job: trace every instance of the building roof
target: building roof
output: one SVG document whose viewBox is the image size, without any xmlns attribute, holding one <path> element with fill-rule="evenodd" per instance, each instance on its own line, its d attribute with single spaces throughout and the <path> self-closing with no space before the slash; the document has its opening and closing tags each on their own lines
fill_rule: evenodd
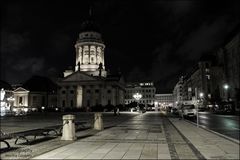
<svg viewBox="0 0 240 160">
<path fill-rule="evenodd" d="M 58 87 L 56 83 L 53 82 L 53 81 L 46 77 L 38 76 L 34 76 L 32 77 L 23 84 L 23 88 L 24 88 L 30 91 L 41 92 L 48 92 L 57 91 L 57 87 Z"/>
</svg>

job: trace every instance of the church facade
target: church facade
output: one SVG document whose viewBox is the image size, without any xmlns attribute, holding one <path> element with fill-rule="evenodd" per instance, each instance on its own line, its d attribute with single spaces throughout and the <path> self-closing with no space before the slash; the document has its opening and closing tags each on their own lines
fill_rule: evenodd
<svg viewBox="0 0 240 160">
<path fill-rule="evenodd" d="M 58 107 L 65 108 L 90 108 L 94 106 L 103 105 L 101 106 L 110 105 L 124 105 L 125 85 L 124 78 L 120 75 L 109 75 L 105 69 L 104 53 L 105 45 L 103 41 L 100 33 L 92 21 L 87 21 L 82 24 L 81 32 L 78 39 L 75 45 L 76 53 L 75 70 L 65 70 L 64 77 L 59 79 L 57 83 L 59 85 L 58 92 L 58 96 L 57 101 Z"/>
</svg>

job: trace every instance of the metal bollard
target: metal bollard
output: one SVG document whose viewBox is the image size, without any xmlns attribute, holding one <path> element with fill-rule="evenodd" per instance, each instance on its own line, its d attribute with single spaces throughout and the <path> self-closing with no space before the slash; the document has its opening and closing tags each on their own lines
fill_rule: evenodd
<svg viewBox="0 0 240 160">
<path fill-rule="evenodd" d="M 100 112 L 94 114 L 94 129 L 97 130 L 102 130 L 105 128 L 103 126 L 102 113 L 98 113 Z"/>
<path fill-rule="evenodd" d="M 76 140 L 75 127 L 75 122 L 74 124 L 75 116 L 76 115 L 64 115 L 63 118 L 63 127 L 61 140 Z"/>
</svg>

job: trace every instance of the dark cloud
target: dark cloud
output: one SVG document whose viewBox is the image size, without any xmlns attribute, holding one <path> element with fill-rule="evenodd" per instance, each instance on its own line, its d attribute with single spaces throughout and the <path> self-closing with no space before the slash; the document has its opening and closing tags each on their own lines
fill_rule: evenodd
<svg viewBox="0 0 240 160">
<path fill-rule="evenodd" d="M 10 54 L 15 53 L 19 51 L 24 47 L 29 44 L 29 42 L 28 33 L 17 33 L 9 32 L 4 29 L 2 30 L 1 31 L 1 52 L 6 54 Z"/>
<path fill-rule="evenodd" d="M 236 22 L 230 22 L 230 23 L 227 21 L 228 17 L 221 17 L 214 21 L 209 23 L 205 22 L 194 31 L 189 34 L 186 39 L 182 45 L 179 49 L 178 53 L 183 56 L 185 56 L 185 59 L 192 60 L 196 60 L 200 58 L 203 53 L 210 52 L 214 51 L 215 47 L 222 43 L 224 41 L 224 37 L 229 33 L 229 31 L 233 29 L 233 28 L 236 24 Z"/>
<path fill-rule="evenodd" d="M 107 70 L 111 70 L 112 73 L 120 70 L 128 80 L 134 81 L 141 80 L 153 80 L 158 88 L 160 92 L 168 92 L 172 91 L 173 87 L 179 76 L 183 74 L 196 63 L 200 56 L 207 52 L 211 52 L 223 42 L 228 35 L 239 22 L 240 16 L 239 1 L 228 1 L 211 3 L 207 1 L 180 0 L 166 1 L 145 1 L 141 2 L 129 1 L 70 1 L 36 1 L 32 2 L 11 0 L 1 4 L 1 59 L 1 71 L 5 72 L 5 79 L 11 83 L 21 82 L 34 74 L 39 74 L 51 76 L 59 75 L 69 66 L 74 66 L 75 58 L 75 50 L 74 45 L 78 37 L 82 22 L 88 18 L 89 8 L 92 6 L 93 19 L 99 24 L 106 46 L 105 59 Z"/>
</svg>

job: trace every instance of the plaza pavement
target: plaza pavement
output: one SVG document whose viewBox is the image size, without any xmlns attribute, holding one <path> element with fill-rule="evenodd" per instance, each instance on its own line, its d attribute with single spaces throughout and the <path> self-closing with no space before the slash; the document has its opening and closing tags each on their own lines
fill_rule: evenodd
<svg viewBox="0 0 240 160">
<path fill-rule="evenodd" d="M 45 153 L 33 158 L 36 159 L 239 159 L 239 144 L 201 128 L 198 128 L 194 125 L 183 120 L 179 120 L 176 118 L 171 118 L 167 119 L 165 116 L 161 116 L 160 113 L 153 113 L 144 113 L 110 127 L 89 137 L 81 138 L 74 142 Z M 78 137 L 81 132 L 77 132 Z"/>
</svg>

